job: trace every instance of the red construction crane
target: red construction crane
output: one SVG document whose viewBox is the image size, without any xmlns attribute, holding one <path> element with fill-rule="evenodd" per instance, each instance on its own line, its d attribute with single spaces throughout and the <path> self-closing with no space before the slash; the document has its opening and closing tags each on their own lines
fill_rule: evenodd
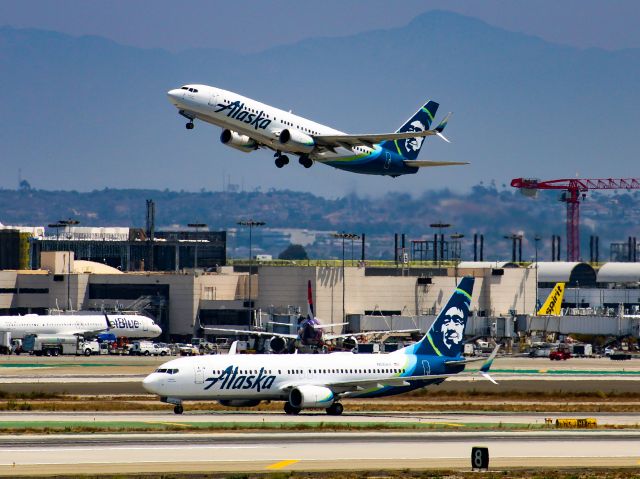
<svg viewBox="0 0 640 479">
<path fill-rule="evenodd" d="M 511 181 L 511 187 L 520 188 L 522 193 L 527 196 L 536 196 L 539 190 L 565 190 L 560 200 L 567 204 L 566 228 L 567 238 L 567 261 L 580 261 L 579 216 L 579 208 L 581 197 L 584 199 L 588 190 L 640 189 L 640 178 L 616 179 L 580 179 L 576 178 L 541 181 L 536 179 L 516 178 Z"/>
</svg>

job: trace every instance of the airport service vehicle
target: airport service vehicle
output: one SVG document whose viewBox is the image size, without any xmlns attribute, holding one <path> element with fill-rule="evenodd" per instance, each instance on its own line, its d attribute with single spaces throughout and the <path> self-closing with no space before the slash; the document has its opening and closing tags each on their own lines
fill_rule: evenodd
<svg viewBox="0 0 640 479">
<path fill-rule="evenodd" d="M 253 407 L 264 401 L 283 401 L 286 414 L 297 414 L 306 408 L 324 408 L 329 415 L 340 415 L 344 410 L 340 398 L 370 398 L 399 394 L 442 382 L 463 372 L 467 364 L 479 359 L 462 357 L 463 335 L 469 313 L 474 281 L 473 277 L 465 277 L 461 281 L 425 336 L 418 342 L 388 354 L 354 354 L 350 352 L 340 352 L 328 354 L 260 355 L 235 355 L 233 346 L 229 354 L 176 359 L 163 364 L 143 380 L 145 390 L 160 396 L 161 401 L 174 404 L 174 413 L 182 414 L 184 400 L 217 400 L 223 405 L 233 407 Z M 478 371 L 481 375 L 495 383 L 488 373 L 498 350 L 499 345 Z"/>
<path fill-rule="evenodd" d="M 550 360 L 566 360 L 571 358 L 571 353 L 567 350 L 557 350 L 550 352 L 549 357 Z"/>
<path fill-rule="evenodd" d="M 417 160 L 425 136 L 438 136 L 448 142 L 442 133 L 449 119 L 449 114 L 434 128 L 430 128 L 440 104 L 429 100 L 394 133 L 370 134 L 348 134 L 227 90 L 201 84 L 190 84 L 171 90 L 167 93 L 169 100 L 188 121 L 185 128 L 192 130 L 197 119 L 223 128 L 220 139 L 223 144 L 244 152 L 249 152 L 262 148 L 274 150 L 275 166 L 280 168 L 289 163 L 289 155 L 298 156 L 301 165 L 309 169 L 316 161 L 348 172 L 395 177 L 415 173 L 422 167 L 429 167 L 468 164 L 464 162 Z"/>
<path fill-rule="evenodd" d="M 158 356 L 165 356 L 170 354 L 170 349 L 166 346 L 162 346 L 158 344 L 147 341 L 137 341 L 132 344 L 130 351 L 129 349 L 129 354 L 138 356 L 143 355 L 147 356 L 151 355 Z"/>
<path fill-rule="evenodd" d="M 99 335 L 106 332 L 115 339 L 116 337 L 139 338 L 151 338 L 159 336 L 163 330 L 150 318 L 145 316 L 132 314 L 74 314 L 46 315 L 28 314 L 21 316 L 8 316 L 0 317 L 0 333 L 11 333 L 11 337 L 20 339 L 30 334 L 67 335 Z"/>
<path fill-rule="evenodd" d="M 51 335 L 43 334 L 37 335 L 33 334 L 25 336 L 22 343 L 22 351 L 28 353 L 38 356 L 56 356 L 64 354 L 83 355 L 89 356 L 92 354 L 100 354 L 100 347 L 97 341 L 84 341 L 81 337 L 74 335 Z"/>
</svg>

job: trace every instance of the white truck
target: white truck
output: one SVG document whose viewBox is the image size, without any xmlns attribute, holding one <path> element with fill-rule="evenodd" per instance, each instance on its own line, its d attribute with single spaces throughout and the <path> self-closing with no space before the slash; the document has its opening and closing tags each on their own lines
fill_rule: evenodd
<svg viewBox="0 0 640 479">
<path fill-rule="evenodd" d="M 85 341 L 81 336 L 73 335 L 63 335 L 31 334 L 24 337 L 22 344 L 22 351 L 38 356 L 57 356 L 63 354 L 85 355 L 100 354 L 100 347 L 98 341 Z"/>
<path fill-rule="evenodd" d="M 165 345 L 162 345 L 157 343 L 153 343 L 149 341 L 135 341 L 130 349 L 129 354 L 138 356 L 143 355 L 148 356 L 152 355 L 157 356 L 165 356 L 170 354 L 170 348 Z"/>
</svg>

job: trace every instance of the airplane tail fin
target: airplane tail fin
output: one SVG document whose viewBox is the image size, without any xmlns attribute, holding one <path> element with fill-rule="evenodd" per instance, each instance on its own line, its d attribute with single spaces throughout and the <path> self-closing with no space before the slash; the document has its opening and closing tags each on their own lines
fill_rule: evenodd
<svg viewBox="0 0 640 479">
<path fill-rule="evenodd" d="M 398 129 L 397 132 L 420 131 L 429 130 L 436 114 L 439 104 L 434 101 L 429 101 L 423 106 Z M 424 141 L 424 137 L 419 137 L 400 140 L 386 141 L 381 144 L 382 147 L 390 150 L 397 151 L 406 159 L 414 161 L 417 157 Z M 446 126 L 446 121 L 442 127 Z"/>
<path fill-rule="evenodd" d="M 419 342 L 407 348 L 407 352 L 419 355 L 428 355 L 452 357 L 458 357 L 462 352 L 464 331 L 468 319 L 474 283 L 474 277 L 463 277 L 444 308 L 440 312 L 427 333 Z"/>
<path fill-rule="evenodd" d="M 557 283 L 547 298 L 545 302 L 542 306 L 537 313 L 537 315 L 541 315 L 560 316 L 561 312 L 561 305 L 564 293 L 565 283 Z"/>
<path fill-rule="evenodd" d="M 308 282 L 307 294 L 308 292 L 308 318 L 310 319 L 314 319 L 315 317 L 314 307 L 313 303 L 313 299 L 311 281 L 310 279 Z"/>
</svg>

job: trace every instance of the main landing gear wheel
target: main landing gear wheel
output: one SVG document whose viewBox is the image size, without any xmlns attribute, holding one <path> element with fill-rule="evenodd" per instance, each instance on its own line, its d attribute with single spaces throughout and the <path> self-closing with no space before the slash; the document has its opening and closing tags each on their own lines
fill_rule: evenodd
<svg viewBox="0 0 640 479">
<path fill-rule="evenodd" d="M 299 159 L 299 163 L 306 168 L 310 168 L 313 164 L 313 160 L 312 160 L 307 156 L 301 156 Z"/>
<path fill-rule="evenodd" d="M 191 130 L 194 128 L 194 123 L 190 121 L 191 122 L 186 123 L 186 129 Z"/>
<path fill-rule="evenodd" d="M 174 408 L 174 413 L 179 415 L 183 414 L 184 410 L 183 406 L 181 405 L 175 405 Z"/>
<path fill-rule="evenodd" d="M 344 408 L 341 403 L 333 403 L 329 408 L 325 408 L 328 415 L 338 416 L 342 414 L 344 409 Z"/>
<path fill-rule="evenodd" d="M 281 168 L 287 164 L 289 163 L 289 158 L 285 155 L 281 155 L 276 158 L 275 163 L 276 167 Z"/>
<path fill-rule="evenodd" d="M 288 402 L 285 402 L 284 409 L 285 413 L 289 415 L 297 415 L 300 413 L 301 409 L 293 406 Z"/>
</svg>

